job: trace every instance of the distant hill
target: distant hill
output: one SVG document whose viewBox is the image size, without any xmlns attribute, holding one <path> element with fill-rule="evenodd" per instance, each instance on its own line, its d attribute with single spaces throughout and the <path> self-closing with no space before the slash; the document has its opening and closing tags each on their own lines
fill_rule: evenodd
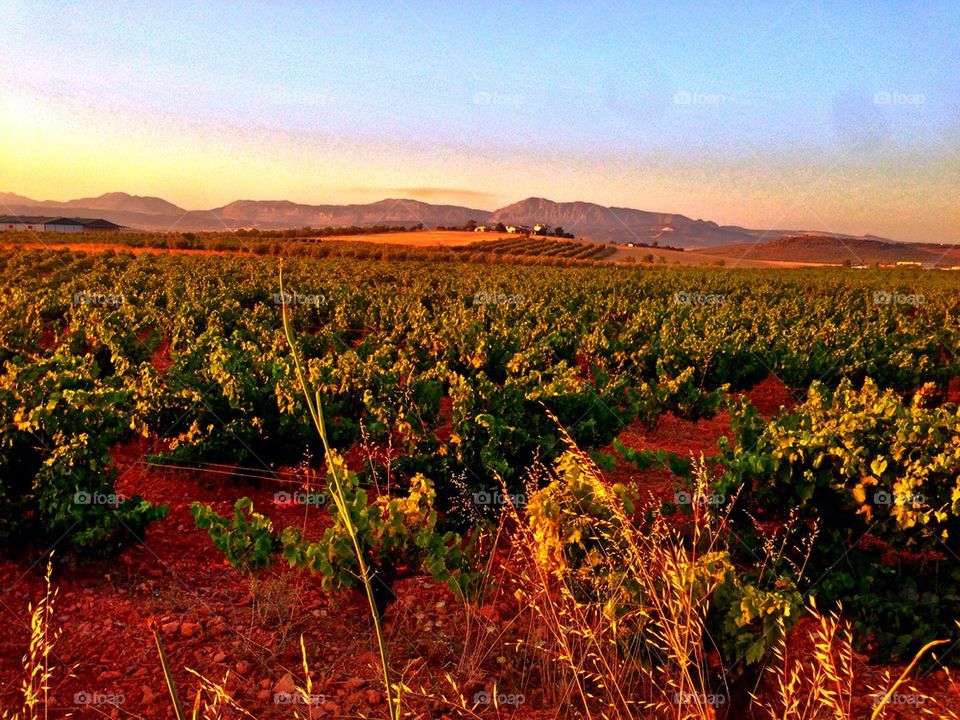
<svg viewBox="0 0 960 720">
<path fill-rule="evenodd" d="M 560 226 L 566 231 L 595 240 L 622 243 L 630 242 L 688 247 L 710 247 L 748 241 L 752 237 L 740 229 L 723 228 L 713 221 L 695 220 L 679 214 L 651 212 L 621 207 L 609 207 L 587 202 L 555 202 L 542 198 L 532 197 L 497 210 L 489 220 L 496 223 L 532 225 L 536 223 L 545 223 L 554 227 Z"/>
<path fill-rule="evenodd" d="M 8 192 L 0 192 L 0 202 L 5 206 L 15 206 L 30 207 L 42 204 L 27 197 Z"/>
<path fill-rule="evenodd" d="M 490 211 L 450 205 L 437 205 L 409 199 L 386 199 L 374 203 L 343 205 L 312 205 L 298 204 L 287 201 L 262 201 L 240 200 L 209 212 L 231 226 L 279 227 L 377 225 L 402 225 L 413 226 L 421 223 L 426 227 L 449 226 L 464 226 L 470 219 L 483 224 L 490 215 Z"/>
<path fill-rule="evenodd" d="M 941 244 L 900 243 L 871 236 L 857 237 L 799 233 L 786 235 L 772 240 L 737 244 L 712 249 L 708 252 L 713 256 L 744 260 L 763 260 L 841 264 L 848 262 L 855 265 L 888 264 L 899 262 L 918 262 L 933 265 L 960 265 L 960 248 Z"/>
<path fill-rule="evenodd" d="M 175 215 L 187 212 L 182 208 L 161 198 L 130 195 L 122 192 L 115 192 L 102 195 L 98 197 L 77 199 L 54 205 L 65 208 L 88 208 L 103 211 L 111 211 L 130 212 L 151 215 Z"/>
<path fill-rule="evenodd" d="M 128 212 L 150 215 L 180 215 L 187 211 L 174 204 L 157 197 L 136 196 L 121 192 L 114 192 L 95 197 L 83 198 L 66 201 L 36 200 L 11 193 L 0 193 L 0 201 L 9 206 L 53 209 L 58 211 L 79 209 L 103 211 Z"/>
<path fill-rule="evenodd" d="M 95 197 L 64 201 L 39 201 L 12 193 L 0 193 L 0 214 L 63 215 L 82 217 L 100 217 L 131 228 L 153 231 L 230 230 L 241 228 L 281 229 L 303 227 L 332 227 L 389 225 L 437 227 L 461 227 L 472 220 L 479 224 L 550 225 L 582 238 L 601 242 L 683 248 L 690 250 L 724 248 L 723 256 L 785 261 L 841 263 L 848 259 L 855 264 L 894 261 L 887 258 L 932 262 L 949 249 L 932 245 L 903 244 L 869 235 L 861 237 L 797 230 L 765 230 L 726 225 L 673 213 L 660 213 L 620 207 L 608 207 L 588 202 L 556 202 L 535 196 L 493 211 L 453 205 L 440 205 L 409 199 L 387 199 L 365 204 L 300 204 L 284 200 L 239 200 L 211 210 L 186 210 L 163 199 L 115 192 Z"/>
<path fill-rule="evenodd" d="M 450 205 L 437 205 L 409 199 L 389 199 L 367 204 L 337 205 L 309 205 L 283 201 L 240 200 L 212 210 L 186 210 L 159 198 L 135 196 L 124 193 L 110 193 L 94 198 L 86 198 L 67 201 L 38 201 L 11 193 L 0 193 L 1 214 L 61 215 L 100 217 L 128 227 L 152 231 L 185 230 L 218 230 L 244 228 L 279 229 L 308 226 L 316 227 L 366 225 L 397 225 L 414 226 L 421 223 L 426 227 L 461 226 L 472 220 L 482 224 L 490 217 L 490 211 Z"/>
</svg>

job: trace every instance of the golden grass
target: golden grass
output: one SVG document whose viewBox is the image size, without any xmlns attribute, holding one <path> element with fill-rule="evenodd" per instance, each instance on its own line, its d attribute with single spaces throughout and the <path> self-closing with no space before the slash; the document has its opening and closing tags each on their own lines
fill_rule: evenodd
<svg viewBox="0 0 960 720">
<path fill-rule="evenodd" d="M 4 710 L 2 717 L 6 720 L 39 720 L 48 718 L 48 698 L 53 675 L 50 663 L 52 650 L 60 634 L 60 630 L 52 624 L 56 599 L 58 592 L 52 585 L 52 552 L 48 560 L 45 578 L 45 594 L 35 607 L 29 607 L 31 634 L 28 650 L 22 660 L 23 674 L 21 683 L 22 699 L 21 707 L 15 711 Z"/>
</svg>

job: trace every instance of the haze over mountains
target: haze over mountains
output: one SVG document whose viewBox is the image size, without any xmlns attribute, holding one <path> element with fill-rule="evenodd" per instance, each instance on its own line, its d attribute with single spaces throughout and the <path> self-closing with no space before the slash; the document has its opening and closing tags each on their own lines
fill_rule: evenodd
<svg viewBox="0 0 960 720">
<path fill-rule="evenodd" d="M 136 229 L 160 231 L 216 230 L 245 228 L 278 229 L 301 227 L 341 227 L 357 225 L 416 225 L 421 223 L 426 227 L 460 227 L 472 220 L 480 224 L 534 225 L 540 223 L 562 228 L 583 238 L 621 243 L 642 243 L 687 248 L 705 248 L 757 242 L 759 238 L 773 240 L 786 235 L 803 235 L 803 230 L 767 230 L 719 225 L 712 221 L 690 218 L 680 214 L 651 212 L 628 208 L 609 207 L 587 202 L 558 202 L 532 197 L 493 211 L 450 205 L 440 205 L 409 199 L 388 199 L 366 204 L 331 205 L 312 205 L 281 201 L 238 200 L 222 207 L 205 210 L 187 210 L 160 198 L 137 196 L 117 191 L 97 197 L 63 201 L 40 201 L 12 193 L 0 192 L 0 214 L 33 215 L 69 215 L 81 217 L 100 217 Z M 852 237 L 833 233 L 816 232 L 811 234 L 841 238 Z"/>
<path fill-rule="evenodd" d="M 114 192 L 95 197 L 83 198 L 61 202 L 48 200 L 40 201 L 12 193 L 0 193 L 0 201 L 8 206 L 18 206 L 59 210 L 92 209 L 103 211 L 131 212 L 151 215 L 174 214 L 181 214 L 185 211 L 174 204 L 159 198 L 136 196 L 121 192 Z"/>
<path fill-rule="evenodd" d="M 85 198 L 63 202 L 36 200 L 11 193 L 0 193 L 0 214 L 54 215 L 67 213 L 78 216 L 97 216 L 136 229 L 160 231 L 215 230 L 246 228 L 277 229 L 304 227 L 343 227 L 357 225 L 400 225 L 413 226 L 421 223 L 427 227 L 464 225 L 472 219 L 481 224 L 491 215 L 490 211 L 449 205 L 437 205 L 409 199 L 387 199 L 367 204 L 331 205 L 309 205 L 283 201 L 239 200 L 211 210 L 187 210 L 159 198 L 137 196 L 115 192 L 95 198 Z"/>
</svg>

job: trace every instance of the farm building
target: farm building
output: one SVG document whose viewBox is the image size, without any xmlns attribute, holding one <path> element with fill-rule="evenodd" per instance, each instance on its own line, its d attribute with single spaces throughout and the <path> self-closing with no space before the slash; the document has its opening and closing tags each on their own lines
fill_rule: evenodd
<svg viewBox="0 0 960 720">
<path fill-rule="evenodd" d="M 73 218 L 41 216 L 0 216 L 0 231 L 23 231 L 72 233 L 87 232 L 118 232 L 122 226 L 103 219 Z"/>
</svg>

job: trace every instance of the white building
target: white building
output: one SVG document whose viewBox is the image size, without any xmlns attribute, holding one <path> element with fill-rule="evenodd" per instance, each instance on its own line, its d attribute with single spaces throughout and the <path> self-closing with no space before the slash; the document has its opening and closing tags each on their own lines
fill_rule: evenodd
<svg viewBox="0 0 960 720">
<path fill-rule="evenodd" d="M 63 233 L 98 232 L 116 232 L 120 230 L 121 226 L 103 219 L 73 218 L 41 216 L 14 216 L 0 216 L 0 231 L 54 232 Z"/>
</svg>

